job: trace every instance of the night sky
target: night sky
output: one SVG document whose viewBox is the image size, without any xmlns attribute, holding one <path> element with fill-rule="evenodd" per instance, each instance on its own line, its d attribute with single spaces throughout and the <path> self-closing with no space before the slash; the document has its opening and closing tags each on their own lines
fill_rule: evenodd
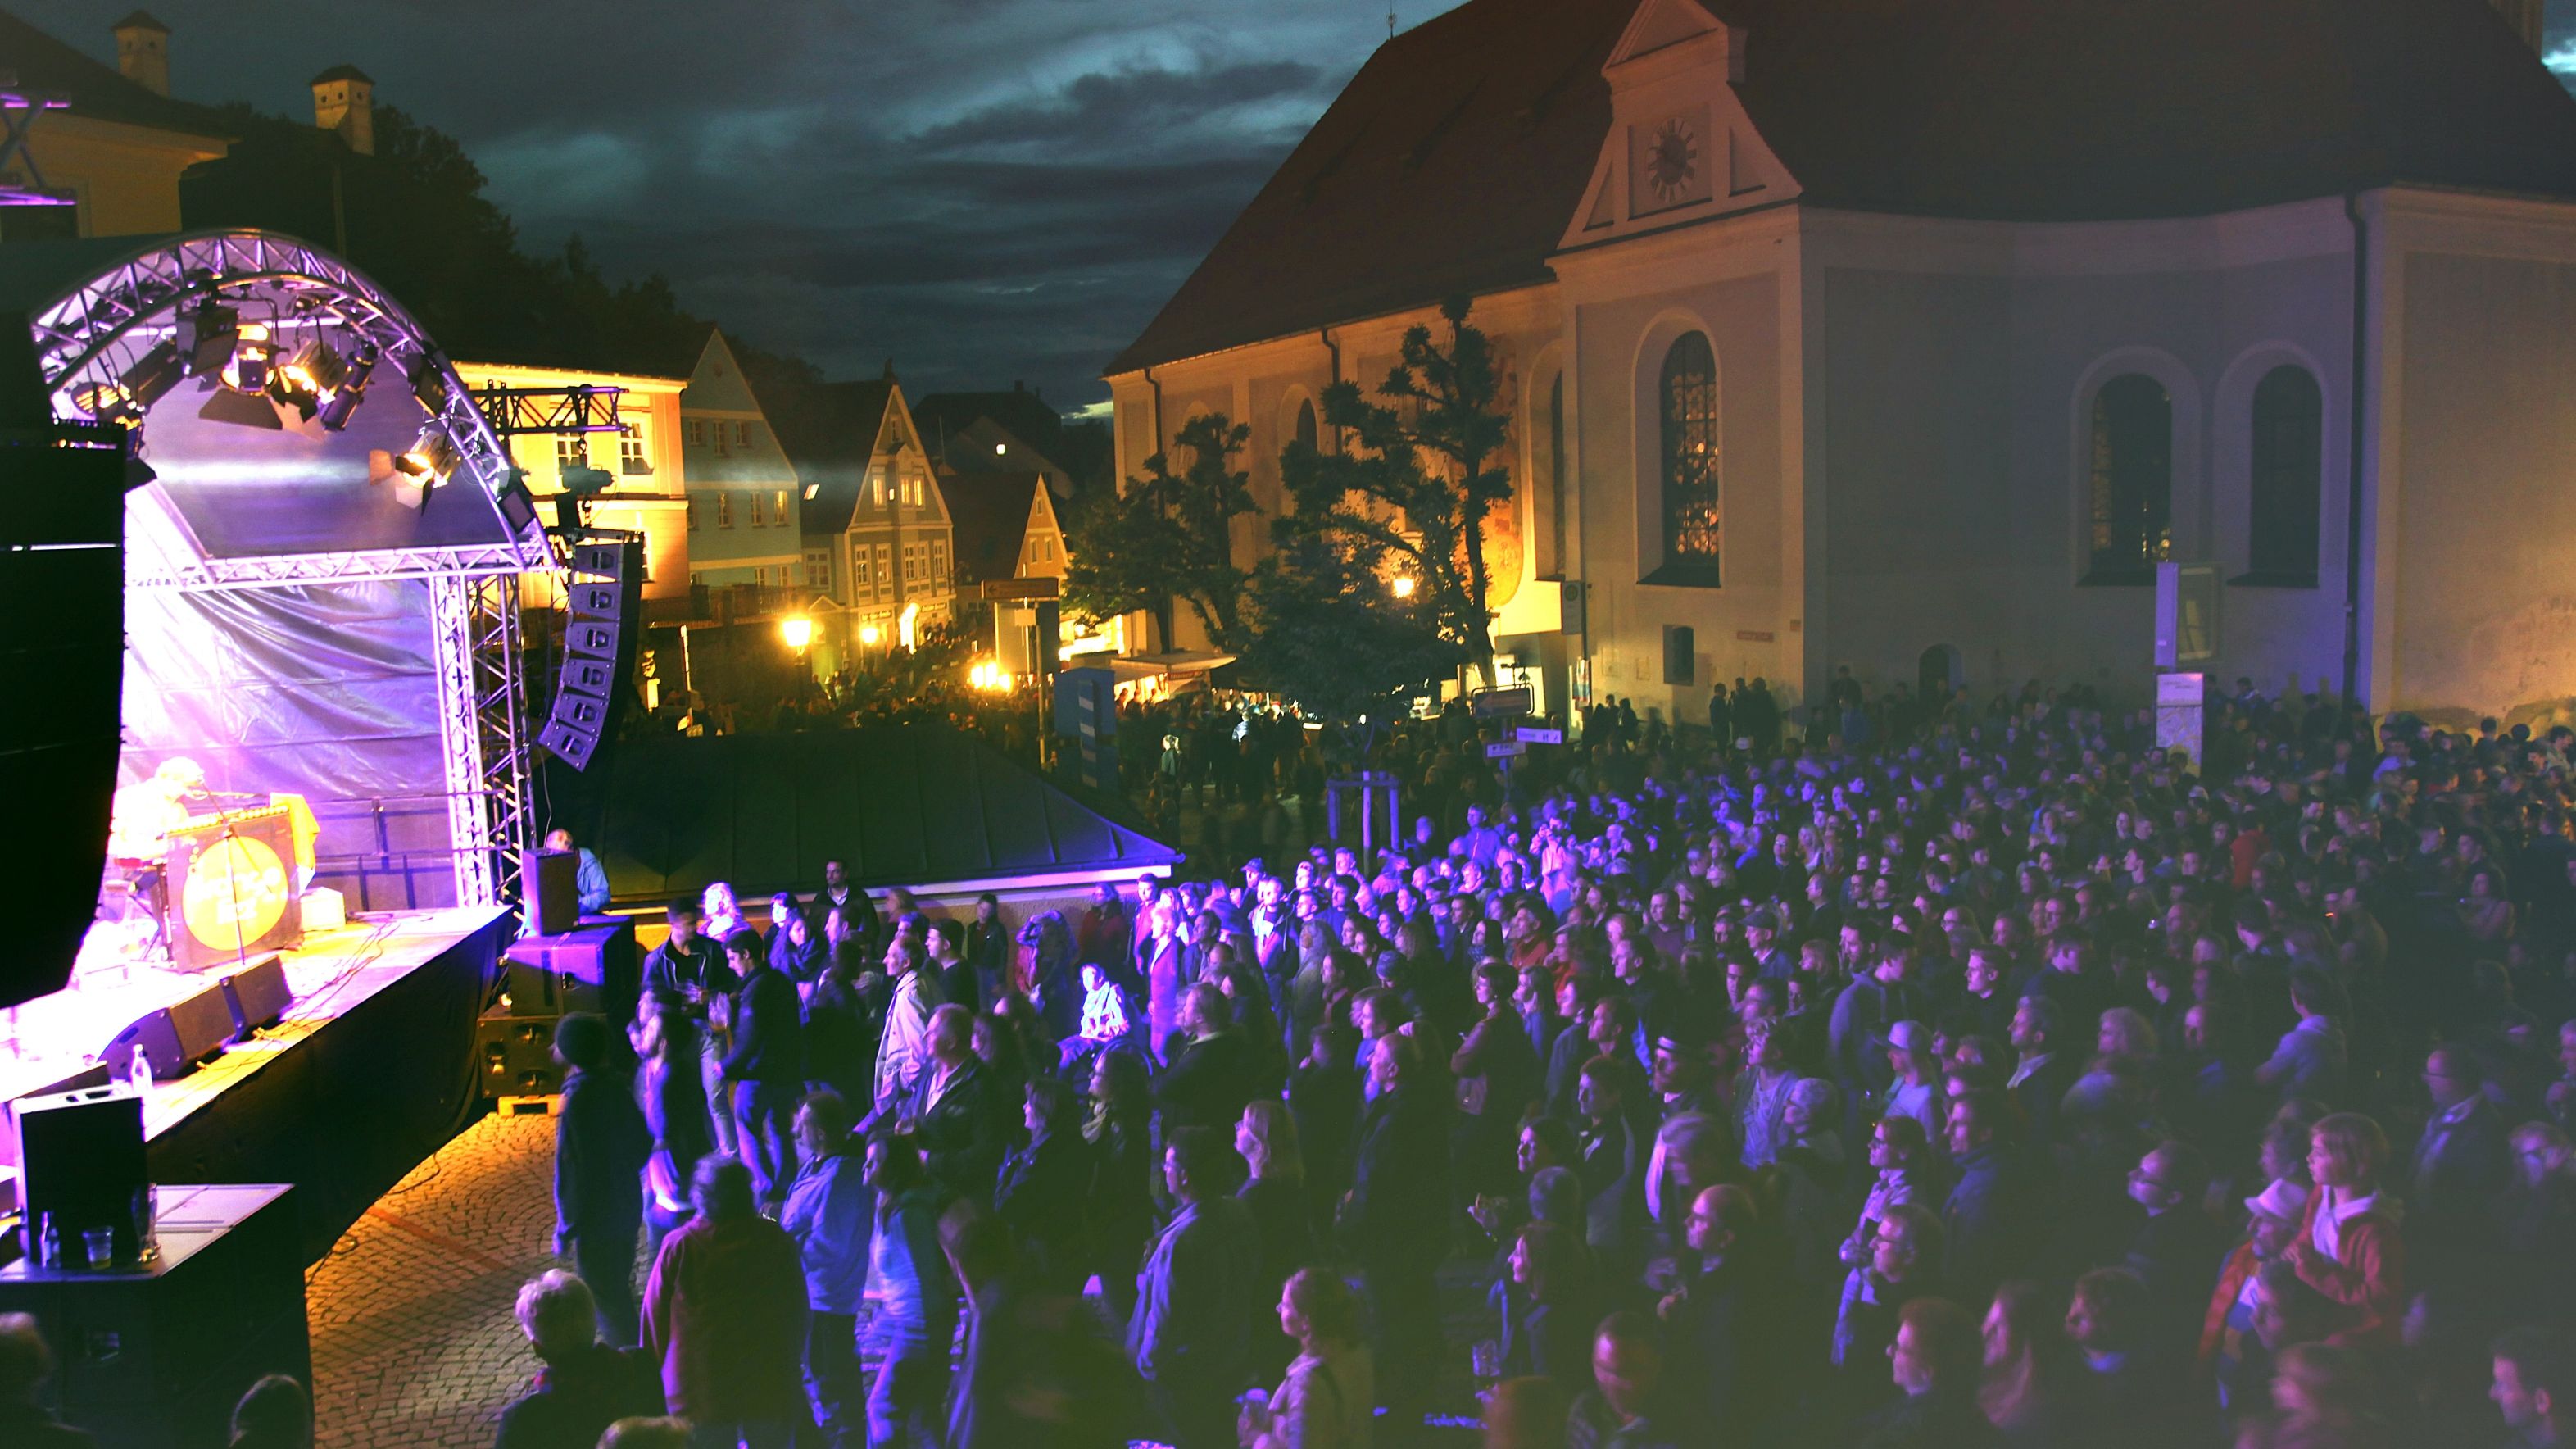
<svg viewBox="0 0 2576 1449">
<path fill-rule="evenodd" d="M 1386 33 L 1386 0 L 490 0 L 149 0 L 171 30 L 172 89 L 180 98 L 310 116 L 309 77 L 346 61 L 377 80 L 377 98 L 461 139 L 533 250 L 579 232 L 611 277 L 663 273 L 688 308 L 765 347 L 804 354 L 834 376 L 871 375 L 891 357 L 912 393 L 1033 383 L 1066 410 L 1106 397 L 1097 372 L 1144 324 Z M 109 27 L 135 0 L 0 0 L 19 15 L 112 62 Z M 2576 0 L 2551 0 L 2552 63 L 2576 75 Z M 1457 0 L 1398 0 L 1399 24 L 1418 25 Z"/>
</svg>

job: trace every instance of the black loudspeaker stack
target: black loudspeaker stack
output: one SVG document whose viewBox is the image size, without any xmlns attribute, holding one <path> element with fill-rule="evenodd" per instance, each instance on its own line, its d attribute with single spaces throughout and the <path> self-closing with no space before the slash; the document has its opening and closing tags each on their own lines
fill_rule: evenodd
<svg viewBox="0 0 2576 1449">
<path fill-rule="evenodd" d="M 36 1243 L 37 1229 L 50 1217 L 67 1252 L 79 1249 L 83 1231 L 112 1228 L 119 1260 L 131 1260 L 135 1250 L 135 1196 L 148 1182 L 141 1095 L 120 1086 L 100 1086 L 43 1097 L 22 1098 L 13 1103 L 28 1243 Z"/>
<path fill-rule="evenodd" d="M 603 741 L 612 734 L 619 709 L 627 695 L 642 630 L 641 600 L 644 566 L 643 538 L 637 534 L 592 530 L 572 545 L 565 651 L 548 721 L 539 732 L 540 744 L 577 770 L 586 770 Z"/>
<path fill-rule="evenodd" d="M 140 1046 L 155 1080 L 170 1080 L 194 1070 L 198 1062 L 220 1052 L 241 1033 L 226 985 L 211 986 L 170 1007 L 152 1011 L 119 1033 L 102 1053 L 100 1058 L 119 1081 L 130 1075 L 133 1052 Z M 250 979 L 263 968 L 254 966 L 232 980 L 238 982 Z"/>
</svg>

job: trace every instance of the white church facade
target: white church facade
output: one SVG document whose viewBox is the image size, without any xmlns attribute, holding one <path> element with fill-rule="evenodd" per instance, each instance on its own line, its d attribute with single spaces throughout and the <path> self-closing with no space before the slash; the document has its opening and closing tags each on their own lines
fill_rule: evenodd
<svg viewBox="0 0 2576 1449">
<path fill-rule="evenodd" d="M 2150 687 L 2158 563 L 2211 564 L 2219 582 L 2213 676 L 2356 690 L 2374 712 L 2538 714 L 2576 697 L 2576 105 L 2499 11 L 2480 0 L 2358 0 L 2334 14 L 2275 1 L 1955 0 L 1899 9 L 1853 0 L 1476 0 L 1383 46 L 1110 375 L 1124 473 L 1209 409 L 1251 423 L 1255 498 L 1279 507 L 1277 456 L 1332 380 L 1382 378 L 1403 332 L 1460 292 L 1508 356 L 1518 498 L 1494 545 L 1502 651 L 1542 670 L 1551 704 L 1582 687 L 1695 719 L 1714 680 L 1764 676 L 1795 704 L 1845 665 L 1876 688 L 1938 674 L 1981 695 L 2040 678 L 2138 702 Z"/>
</svg>

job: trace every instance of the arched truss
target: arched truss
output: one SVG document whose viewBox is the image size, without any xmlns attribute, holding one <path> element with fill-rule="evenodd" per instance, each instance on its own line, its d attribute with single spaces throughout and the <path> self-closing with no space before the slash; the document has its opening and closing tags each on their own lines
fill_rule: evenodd
<svg viewBox="0 0 2576 1449">
<path fill-rule="evenodd" d="M 528 806 L 533 737 L 523 717 L 517 574 L 558 567 L 552 545 L 504 449 L 451 364 L 413 318 L 363 274 L 334 257 L 290 237 L 237 229 L 165 240 L 108 267 L 28 314 L 38 363 L 58 420 L 101 422 L 80 400 L 122 395 L 122 379 L 154 346 L 176 339 L 188 311 L 212 300 L 314 335 L 338 335 L 345 355 L 363 340 L 378 352 L 365 406 L 419 407 L 446 435 L 457 459 L 446 486 L 469 480 L 494 500 L 510 535 L 503 543 L 202 560 L 128 578 L 128 588 L 253 588 L 370 579 L 420 579 L 428 588 L 436 662 L 445 784 L 458 903 L 492 905 L 516 895 L 508 862 L 532 840 Z"/>
<path fill-rule="evenodd" d="M 550 543 L 506 452 L 449 361 L 403 308 L 348 264 L 289 236 L 236 229 L 171 238 L 112 265 L 29 313 L 39 367 L 58 419 L 99 421 L 80 399 L 121 396 L 121 380 L 152 347 L 177 338 L 187 313 L 201 303 L 218 302 L 304 335 L 337 336 L 344 354 L 362 340 L 378 352 L 369 406 L 413 406 L 411 395 L 446 435 L 458 458 L 448 485 L 469 480 L 496 501 L 512 535 L 506 544 L 213 560 L 160 577 L 130 581 L 139 587 L 249 587 L 339 579 L 492 575 L 555 567 Z"/>
</svg>

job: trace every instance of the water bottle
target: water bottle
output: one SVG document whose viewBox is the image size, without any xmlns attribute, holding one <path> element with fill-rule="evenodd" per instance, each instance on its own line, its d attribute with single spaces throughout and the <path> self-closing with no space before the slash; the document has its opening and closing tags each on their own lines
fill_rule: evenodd
<svg viewBox="0 0 2576 1449">
<path fill-rule="evenodd" d="M 63 1257 L 63 1242 L 61 1230 L 53 1213 L 47 1212 L 42 1217 L 37 1261 L 40 1268 L 55 1269 L 62 1267 Z"/>
<path fill-rule="evenodd" d="M 133 1047 L 129 1070 L 129 1084 L 136 1095 L 148 1097 L 153 1084 L 153 1075 L 148 1055 L 143 1045 L 139 1043 Z"/>
<path fill-rule="evenodd" d="M 147 1184 L 136 1189 L 133 1196 L 132 1211 L 137 1262 L 149 1262 L 157 1258 L 157 1204 L 154 1187 Z"/>
</svg>

